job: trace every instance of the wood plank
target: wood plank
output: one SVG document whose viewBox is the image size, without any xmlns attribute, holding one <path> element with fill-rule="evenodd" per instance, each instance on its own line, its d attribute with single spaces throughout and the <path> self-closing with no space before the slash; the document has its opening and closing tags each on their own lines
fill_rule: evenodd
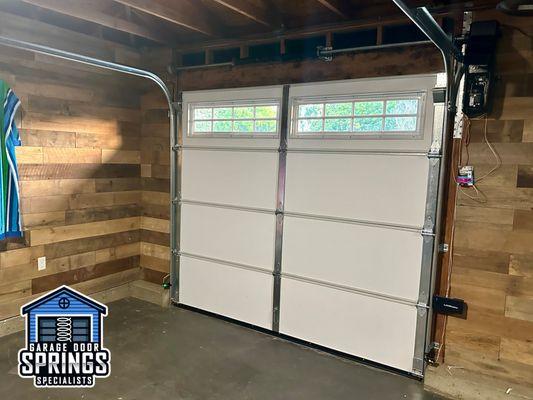
<svg viewBox="0 0 533 400">
<path fill-rule="evenodd" d="M 168 246 L 163 246 L 145 242 L 141 242 L 141 255 L 153 257 L 165 260 L 170 260 L 170 252 Z"/>
<path fill-rule="evenodd" d="M 152 217 L 142 216 L 141 219 L 141 229 L 158 232 L 165 233 L 169 233 L 170 229 L 169 220 L 165 219 L 151 218 Z"/>
<path fill-rule="evenodd" d="M 66 180 L 45 180 L 23 181 L 20 182 L 21 196 L 25 198 L 32 197 L 36 197 L 60 195 L 67 195 L 83 193 L 94 193 L 96 188 L 94 179 L 70 179 Z"/>
<path fill-rule="evenodd" d="M 143 267 L 142 270 L 142 279 L 148 282 L 154 283 L 160 285 L 163 283 L 163 280 L 167 274 L 168 273 L 164 272 L 158 271 Z"/>
<path fill-rule="evenodd" d="M 318 2 L 331 11 L 341 17 L 345 19 L 348 19 L 350 14 L 348 9 L 348 5 L 341 0 L 317 0 Z"/>
<path fill-rule="evenodd" d="M 97 236 L 114 233 L 136 230 L 140 228 L 140 217 L 127 218 L 108 221 L 90 223 L 60 227 L 31 230 L 31 242 L 32 246 L 70 240 Z"/>
<path fill-rule="evenodd" d="M 529 254 L 525 255 L 517 255 L 513 254 L 510 256 L 509 273 L 512 275 L 528 277 L 533 278 L 533 255 Z"/>
<path fill-rule="evenodd" d="M 162 272 L 168 275 L 170 266 L 169 260 L 167 260 L 147 255 L 141 254 L 141 265 L 143 268 L 147 268 L 155 271 Z"/>
<path fill-rule="evenodd" d="M 76 147 L 76 133 L 72 132 L 41 131 L 36 130 L 20 129 L 20 135 L 23 146 L 48 147 Z"/>
<path fill-rule="evenodd" d="M 142 243 L 143 242 L 144 242 L 161 245 L 164 246 L 169 246 L 170 240 L 170 235 L 167 233 L 158 232 L 149 230 L 141 229 L 140 234 Z"/>
<path fill-rule="evenodd" d="M 149 29 L 141 25 L 96 9 L 95 4 L 89 4 L 84 1 L 66 0 L 21 0 L 27 3 L 31 4 L 69 16 L 98 24 L 106 27 L 149 39 L 161 43 L 166 43 L 168 39 L 154 30 Z"/>
<path fill-rule="evenodd" d="M 140 256 L 140 245 L 139 241 L 134 243 L 131 243 L 109 248 L 96 251 L 95 256 L 96 263 L 100 263 L 118 259 L 121 259 L 133 256 Z"/>
<path fill-rule="evenodd" d="M 72 285 L 73 288 L 87 294 L 98 293 L 111 288 L 119 287 L 130 282 L 140 279 L 141 275 L 140 268 L 133 268 L 117 273 L 107 275 L 94 279 Z"/>
<path fill-rule="evenodd" d="M 501 289 L 499 290 L 492 288 L 486 288 L 473 286 L 472 284 L 463 282 L 462 284 L 454 283 L 451 290 L 451 297 L 460 298 L 464 299 L 468 305 L 468 307 L 476 306 L 476 307 L 485 309 L 493 313 L 503 315 L 506 311 L 506 291 Z"/>
<path fill-rule="evenodd" d="M 138 230 L 129 231 L 110 234 L 106 234 L 94 237 L 77 239 L 48 244 L 44 246 L 46 258 L 52 259 L 93 251 L 139 242 L 140 238 L 140 234 Z"/>
<path fill-rule="evenodd" d="M 39 164 L 43 163 L 43 147 L 38 147 L 23 146 L 15 148 L 15 155 L 16 153 L 17 164 Z"/>
<path fill-rule="evenodd" d="M 24 213 L 28 212 L 31 213 L 39 213 L 58 212 L 63 211 L 69 208 L 69 196 L 65 195 L 61 195 L 57 196 L 47 196 L 33 197 L 29 199 L 29 206 L 28 210 L 24 209 Z"/>
<path fill-rule="evenodd" d="M 31 294 L 31 280 L 25 280 L 17 282 L 8 284 L 0 284 L 0 302 L 6 302 L 25 297 Z"/>
<path fill-rule="evenodd" d="M 220 36 L 213 27 L 213 23 L 206 18 L 206 13 L 202 13 L 195 4 L 188 0 L 180 0 L 179 3 L 166 0 L 113 0 L 124 5 L 154 16 L 172 23 L 204 34 L 210 36 Z"/>
<path fill-rule="evenodd" d="M 487 224 L 483 224 L 464 222 L 461 229 L 457 230 L 456 235 L 456 239 L 457 247 L 479 250 L 490 249 L 493 251 L 507 252 L 517 254 L 527 254 L 531 252 L 531 243 L 533 243 L 533 232 L 529 231 L 504 231 L 497 229 L 493 229 Z"/>
<path fill-rule="evenodd" d="M 507 296 L 505 308 L 505 316 L 512 318 L 533 322 L 533 297 L 527 298 L 523 297 L 511 296 Z"/>
<path fill-rule="evenodd" d="M 118 219 L 123 218 L 139 216 L 140 214 L 140 210 L 139 206 L 135 204 L 125 205 L 120 204 L 108 207 L 87 208 L 79 210 L 69 210 L 64 213 L 64 225 L 70 225 L 101 221 Z"/>
<path fill-rule="evenodd" d="M 93 266 L 81 268 L 71 271 L 60 272 L 60 273 L 38 278 L 32 280 L 32 293 L 36 294 L 55 289 L 63 284 L 71 285 L 77 283 L 101 277 L 107 275 L 139 267 L 140 256 L 133 256 L 127 258 L 114 260 L 97 264 Z"/>
<path fill-rule="evenodd" d="M 65 211 L 56 211 L 54 212 L 39 213 L 27 214 L 23 214 L 22 221 L 23 219 L 23 226 L 25 229 L 42 227 L 51 226 L 60 226 L 66 224 Z"/>
<path fill-rule="evenodd" d="M 44 246 L 37 246 L 35 247 L 27 247 L 19 249 L 2 252 L 0 254 L 0 268 L 7 268 L 12 267 L 18 265 L 25 264 L 36 263 L 38 257 L 44 256 Z"/>
<path fill-rule="evenodd" d="M 521 363 L 527 364 L 533 366 L 533 343 L 531 342 L 515 340 L 506 338 L 502 338 L 501 342 L 500 359 L 515 361 Z"/>
<path fill-rule="evenodd" d="M 141 181 L 139 177 L 135 177 L 131 178 L 124 178 L 102 179 L 97 179 L 95 188 L 96 192 L 112 192 L 135 191 L 139 191 L 141 188 Z"/>
<path fill-rule="evenodd" d="M 524 297 L 533 297 L 533 279 L 530 278 L 497 273 L 479 270 L 474 270 L 466 268 L 454 268 L 454 273 L 452 276 L 452 284 L 468 286 L 475 288 L 483 288 L 498 291 L 502 291 L 511 296 Z"/>
<path fill-rule="evenodd" d="M 140 151 L 114 150 L 106 149 L 102 149 L 102 163 L 123 164 L 140 164 Z"/>
<path fill-rule="evenodd" d="M 20 180 L 65 179 L 109 178 L 121 178 L 136 177 L 140 176 L 140 165 L 128 164 L 82 164 L 78 163 L 67 164 L 60 163 L 56 164 L 48 164 L 44 165 L 34 164 L 22 164 L 19 169 Z"/>
<path fill-rule="evenodd" d="M 513 256 L 506 252 L 502 252 L 454 248 L 453 261 L 454 267 L 476 269 L 499 273 L 503 274 L 507 274 L 510 268 L 510 260 Z"/>
<path fill-rule="evenodd" d="M 43 162 L 49 164 L 57 163 L 68 164 L 96 164 L 102 162 L 102 152 L 100 149 L 88 148 L 64 148 L 48 147 L 43 149 Z"/>
<path fill-rule="evenodd" d="M 521 165 L 518 167 L 517 186 L 517 187 L 522 188 L 533 188 L 533 166 L 529 165 Z"/>
<path fill-rule="evenodd" d="M 514 221 L 513 226 L 515 230 L 526 230 L 533 231 L 533 210 L 527 211 L 529 210 L 514 210 Z"/>
<path fill-rule="evenodd" d="M 269 13 L 266 9 L 254 4 L 241 0 L 213 0 L 213 1 L 246 17 L 258 23 L 270 28 L 277 28 L 279 23 L 277 22 L 272 13 Z"/>
</svg>

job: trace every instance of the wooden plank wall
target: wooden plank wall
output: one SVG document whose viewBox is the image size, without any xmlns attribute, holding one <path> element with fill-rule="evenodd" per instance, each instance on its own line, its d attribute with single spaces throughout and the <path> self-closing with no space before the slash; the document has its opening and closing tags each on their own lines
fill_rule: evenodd
<svg viewBox="0 0 533 400">
<path fill-rule="evenodd" d="M 531 36 L 533 32 L 532 18 L 514 18 L 493 14 L 477 14 L 478 19 L 500 18 L 503 34 L 497 54 L 497 69 L 500 79 L 496 84 L 496 97 L 494 109 L 487 121 L 488 138 L 500 156 L 503 164 L 497 172 L 480 182 L 478 186 L 488 199 L 483 205 L 470 199 L 463 192 L 459 192 L 456 217 L 451 296 L 465 299 L 469 307 L 467 319 L 449 318 L 446 333 L 445 363 L 479 373 L 511 382 L 533 385 L 533 78 L 533 62 L 532 39 L 512 27 L 518 27 Z M 483 140 L 485 121 L 473 121 L 471 126 L 470 163 L 474 165 L 477 177 L 490 170 L 494 164 L 494 157 Z M 467 194 L 474 195 L 470 189 Z"/>
<path fill-rule="evenodd" d="M 141 179 L 142 187 L 140 244 L 142 275 L 143 279 L 160 285 L 169 273 L 170 249 L 169 225 L 170 211 L 170 144 L 168 106 L 161 90 L 154 86 L 141 97 L 142 118 L 141 139 Z M 167 86 L 173 90 L 175 83 L 175 76 L 168 73 L 168 67 L 173 61 L 173 53 L 171 49 L 159 48 L 161 49 L 146 49 L 143 53 L 143 65 L 166 80 Z"/>
<path fill-rule="evenodd" d="M 35 296 L 63 284 L 73 285 L 89 293 L 99 292 L 138 279 L 140 275 L 141 200 L 142 196 L 140 139 L 141 133 L 140 97 L 144 87 L 140 80 L 27 52 L 2 47 L 0 53 L 0 78 L 8 82 L 22 101 L 21 110 L 17 118 L 23 146 L 17 149 L 25 237 L 23 241 L 2 243 L 3 250 L 0 254 L 0 320 L 18 315 L 20 306 Z M 0 13 L 0 34 L 79 52 L 106 59 L 135 65 L 141 62 L 140 54 L 132 49 L 20 17 Z M 48 265 L 44 271 L 37 271 L 37 257 L 46 256 Z"/>
<path fill-rule="evenodd" d="M 143 115 L 141 148 L 142 209 L 140 238 L 141 242 L 141 265 L 143 269 L 143 278 L 148 281 L 159 284 L 163 282 L 164 277 L 169 273 L 170 250 L 169 245 L 170 240 L 169 236 L 170 168 L 170 152 L 168 106 L 160 90 L 154 90 L 144 95 L 141 102 Z"/>
</svg>

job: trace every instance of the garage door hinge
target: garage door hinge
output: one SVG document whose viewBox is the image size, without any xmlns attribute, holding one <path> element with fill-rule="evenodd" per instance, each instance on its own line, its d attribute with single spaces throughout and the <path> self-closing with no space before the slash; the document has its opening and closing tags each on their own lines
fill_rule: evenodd
<svg viewBox="0 0 533 400">
<path fill-rule="evenodd" d="M 173 151 L 178 151 L 182 150 L 183 146 L 184 145 L 174 145 L 172 148 Z"/>
<path fill-rule="evenodd" d="M 440 149 L 433 149 L 433 148 L 427 153 L 427 157 L 430 159 L 438 158 L 442 158 L 442 156 L 440 152 Z"/>
<path fill-rule="evenodd" d="M 171 255 L 175 257 L 181 256 L 180 255 L 180 253 L 178 249 L 172 249 L 171 251 Z"/>
<path fill-rule="evenodd" d="M 424 236 L 435 236 L 433 229 L 425 228 L 423 230 L 422 228 L 421 235 Z"/>
</svg>

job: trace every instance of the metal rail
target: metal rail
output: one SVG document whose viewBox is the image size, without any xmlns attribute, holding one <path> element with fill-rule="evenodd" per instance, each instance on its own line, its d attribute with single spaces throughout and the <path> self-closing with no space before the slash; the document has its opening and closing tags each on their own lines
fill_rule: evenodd
<svg viewBox="0 0 533 400">
<path fill-rule="evenodd" d="M 409 42 L 395 43 L 376 45 L 363 46 L 346 48 L 334 49 L 322 46 L 317 48 L 317 56 L 320 58 L 330 60 L 331 55 L 350 52 L 361 52 L 375 50 L 384 50 L 392 48 L 408 47 L 412 46 L 427 45 L 433 42 L 430 40 L 425 40 L 423 41 L 415 41 Z"/>
<path fill-rule="evenodd" d="M 176 113 L 180 109 L 179 104 L 173 102 L 172 92 L 159 76 L 149 71 L 117 63 L 107 61 L 38 44 L 28 42 L 0 36 L 0 45 L 41 54 L 79 63 L 122 73 L 148 79 L 154 82 L 162 91 L 168 104 L 170 128 L 171 167 L 171 199 L 177 199 L 178 193 L 178 183 L 175 171 L 178 165 L 178 153 L 172 150 L 178 143 L 178 128 L 179 120 Z M 177 252 L 178 244 L 178 218 L 177 209 L 178 205 L 176 201 L 171 201 L 170 229 L 170 244 L 172 253 Z M 170 275 L 171 291 L 171 300 L 176 302 L 177 279 L 176 257 L 171 257 Z"/>
<path fill-rule="evenodd" d="M 412 20 L 415 24 L 442 52 L 453 56 L 456 60 L 461 61 L 463 58 L 460 48 L 455 45 L 451 39 L 442 29 L 428 11 L 426 7 L 421 7 L 413 9 L 406 5 L 403 0 L 392 0 L 404 13 L 408 17 Z"/>
<path fill-rule="evenodd" d="M 445 102 L 446 111 L 444 115 L 442 138 L 440 153 L 442 157 L 439 170 L 437 198 L 435 208 L 434 235 L 433 248 L 431 260 L 431 268 L 429 273 L 431 280 L 428 287 L 433 288 L 439 257 L 439 248 L 442 238 L 442 227 L 444 196 L 444 188 L 446 184 L 448 175 L 447 161 L 451 127 L 454 125 L 456 110 L 457 93 L 464 70 L 462 51 L 440 27 L 425 7 L 413 9 L 407 6 L 403 0 L 392 0 L 435 45 L 440 50 L 443 57 L 444 66 L 447 79 Z M 424 319 L 424 327 L 417 326 L 413 371 L 415 375 L 423 376 L 425 364 L 424 356 L 428 349 L 429 326 L 431 313 L 431 308 L 429 308 L 423 318 L 419 318 L 417 325 L 421 324 Z M 426 293 L 429 305 L 431 298 L 430 293 Z"/>
</svg>

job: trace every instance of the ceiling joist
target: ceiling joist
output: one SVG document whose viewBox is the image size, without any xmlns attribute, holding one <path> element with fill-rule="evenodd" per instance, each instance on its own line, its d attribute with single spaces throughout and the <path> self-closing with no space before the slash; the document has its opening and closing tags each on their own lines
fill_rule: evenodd
<svg viewBox="0 0 533 400">
<path fill-rule="evenodd" d="M 213 37 L 220 36 L 215 28 L 213 23 L 209 21 L 202 9 L 200 9 L 190 0 L 171 1 L 167 0 L 113 0 L 122 4 L 142 12 L 149 14 L 177 25 Z"/>
<path fill-rule="evenodd" d="M 26 3 L 33 5 L 65 15 L 87 21 L 92 22 L 105 27 L 121 31 L 130 34 L 149 39 L 157 42 L 164 43 L 168 42 L 168 38 L 163 37 L 153 30 L 122 18 L 111 15 L 98 10 L 94 5 L 84 1 L 74 0 L 21 0 Z"/>
<path fill-rule="evenodd" d="M 316 0 L 320 3 L 334 13 L 341 17 L 345 19 L 347 19 L 350 17 L 350 13 L 347 6 L 343 1 L 344 0 Z"/>
<path fill-rule="evenodd" d="M 213 0 L 213 1 L 234 11 L 258 23 L 266 26 L 272 28 L 278 28 L 275 18 L 265 10 L 243 0 Z"/>
</svg>

